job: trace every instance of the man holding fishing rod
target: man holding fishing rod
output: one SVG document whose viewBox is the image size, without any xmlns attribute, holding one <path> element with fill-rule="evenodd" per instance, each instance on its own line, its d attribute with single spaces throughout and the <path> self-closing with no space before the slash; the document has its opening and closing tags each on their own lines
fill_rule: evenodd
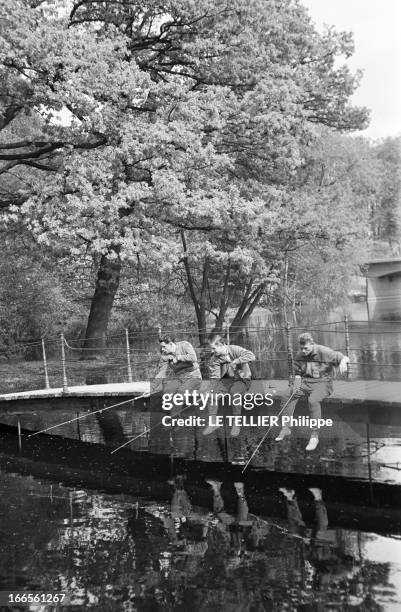
<svg viewBox="0 0 401 612">
<path fill-rule="evenodd" d="M 212 355 L 209 364 L 209 377 L 212 379 L 250 380 L 252 376 L 249 363 L 255 361 L 255 355 L 249 350 L 237 345 L 226 344 L 222 335 L 218 334 L 213 334 L 209 340 L 209 345 Z"/>
<path fill-rule="evenodd" d="M 159 337 L 161 356 L 159 363 L 159 372 L 155 375 L 153 393 L 158 387 L 158 382 L 165 380 L 172 381 L 168 383 L 169 390 L 173 391 L 177 391 L 183 386 L 190 390 L 197 388 L 202 377 L 196 353 L 192 345 L 186 341 L 175 341 L 174 337 L 170 335 L 164 335 Z"/>
<path fill-rule="evenodd" d="M 255 361 L 255 355 L 249 350 L 240 346 L 226 343 L 223 336 L 219 334 L 212 334 L 208 341 L 211 357 L 209 363 L 209 379 L 221 381 L 219 386 L 214 384 L 214 392 L 243 393 L 247 391 L 252 375 L 249 363 Z M 233 426 L 231 430 L 231 437 L 237 437 L 240 431 L 240 426 Z M 208 435 L 218 428 L 209 424 L 202 433 Z M 213 414 L 217 414 L 218 406 L 215 404 L 209 404 L 209 415 Z M 232 406 L 238 413 L 242 410 L 240 406 Z"/>
<path fill-rule="evenodd" d="M 333 392 L 333 378 L 334 368 L 337 367 L 340 374 L 346 373 L 349 359 L 340 352 L 325 346 L 316 344 L 310 333 L 303 333 L 298 337 L 300 349 L 295 356 L 294 363 L 295 376 L 292 389 L 282 399 L 282 406 L 285 407 L 282 413 L 282 417 L 293 417 L 297 401 L 302 397 L 307 397 L 311 419 L 321 419 L 321 401 Z M 312 428 L 311 436 L 306 448 L 307 452 L 315 450 L 319 442 L 318 429 Z M 287 436 L 291 434 L 291 428 L 284 425 L 275 441 L 281 441 Z"/>
</svg>

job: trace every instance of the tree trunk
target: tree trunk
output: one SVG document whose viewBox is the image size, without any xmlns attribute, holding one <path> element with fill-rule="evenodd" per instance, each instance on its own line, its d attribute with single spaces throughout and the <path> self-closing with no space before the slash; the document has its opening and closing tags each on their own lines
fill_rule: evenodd
<svg viewBox="0 0 401 612">
<path fill-rule="evenodd" d="M 244 295 L 243 301 L 230 325 L 230 339 L 239 342 L 245 331 L 245 329 L 254 310 L 258 305 L 265 290 L 264 284 L 262 283 L 250 294 Z"/>
<path fill-rule="evenodd" d="M 95 291 L 91 304 L 83 349 L 81 359 L 88 359 L 99 358 L 105 355 L 107 329 L 115 297 L 119 286 L 121 267 L 121 260 L 119 255 L 120 247 L 114 247 L 115 258 L 108 255 L 102 255 L 98 272 Z"/>
<path fill-rule="evenodd" d="M 190 296 L 194 305 L 198 326 L 198 334 L 201 347 L 205 345 L 207 341 L 206 320 L 206 295 L 208 267 L 208 263 L 207 259 L 205 260 L 203 272 L 202 286 L 199 299 L 196 292 L 196 291 L 191 269 L 188 258 L 188 252 L 186 239 L 184 231 L 182 229 L 180 233 L 183 246 L 183 261 L 187 279 Z"/>
<path fill-rule="evenodd" d="M 229 260 L 227 265 L 224 282 L 223 289 L 221 295 L 218 314 L 216 320 L 214 328 L 212 333 L 222 334 L 226 331 L 223 328 L 225 321 L 226 316 L 230 301 L 229 294 L 229 285 L 231 270 L 231 261 Z"/>
</svg>

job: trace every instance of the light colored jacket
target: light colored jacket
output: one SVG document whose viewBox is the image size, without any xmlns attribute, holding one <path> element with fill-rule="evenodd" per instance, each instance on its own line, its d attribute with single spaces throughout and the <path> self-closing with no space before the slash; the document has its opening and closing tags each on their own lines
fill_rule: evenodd
<svg viewBox="0 0 401 612">
<path fill-rule="evenodd" d="M 322 345 L 314 344 L 312 352 L 308 355 L 304 355 L 300 350 L 295 356 L 294 363 L 294 371 L 296 375 L 300 375 L 304 378 L 311 379 L 315 381 L 324 380 L 331 380 L 333 375 L 334 367 L 339 365 L 344 356 L 341 352 L 332 349 Z"/>
<path fill-rule="evenodd" d="M 155 377 L 156 379 L 165 378 L 169 378 L 172 374 L 174 377 L 197 378 L 202 378 L 198 362 L 196 353 L 192 345 L 186 341 L 176 342 L 176 355 L 177 363 L 173 363 L 166 358 L 168 357 L 162 354 L 159 364 L 159 372 Z"/>
<path fill-rule="evenodd" d="M 209 363 L 209 376 L 211 379 L 232 378 L 236 378 L 236 371 L 242 372 L 244 378 L 249 380 L 252 376 L 252 374 L 248 363 L 255 361 L 255 355 L 249 350 L 237 345 L 228 345 L 228 356 L 224 357 L 212 356 L 211 360 Z"/>
</svg>

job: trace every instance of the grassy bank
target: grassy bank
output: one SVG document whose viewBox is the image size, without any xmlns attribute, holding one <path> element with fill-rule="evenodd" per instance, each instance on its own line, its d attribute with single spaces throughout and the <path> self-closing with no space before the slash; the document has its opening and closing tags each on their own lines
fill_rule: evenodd
<svg viewBox="0 0 401 612">
<path fill-rule="evenodd" d="M 68 386 L 109 382 L 127 382 L 127 365 L 123 362 L 111 364 L 96 360 L 89 360 L 81 361 L 77 360 L 68 362 L 66 366 Z M 21 361 L 17 362 L 3 362 L 0 366 L 0 394 L 45 388 L 45 373 L 42 361 Z M 48 360 L 48 374 L 50 386 L 56 388 L 62 386 L 63 376 L 60 360 Z"/>
</svg>

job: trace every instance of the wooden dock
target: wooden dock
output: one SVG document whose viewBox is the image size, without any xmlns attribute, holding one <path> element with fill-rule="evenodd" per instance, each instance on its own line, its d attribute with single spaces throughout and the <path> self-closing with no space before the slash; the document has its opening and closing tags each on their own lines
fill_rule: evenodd
<svg viewBox="0 0 401 612">
<path fill-rule="evenodd" d="M 0 404 L 12 402 L 27 402 L 35 400 L 45 400 L 69 398 L 135 397 L 150 392 L 150 381 L 136 381 L 138 382 L 74 386 L 70 387 L 66 391 L 61 388 L 43 389 L 20 392 L 10 393 L 0 395 Z M 401 382 L 383 381 L 358 381 L 336 380 L 334 384 L 334 392 L 328 401 L 345 405 L 367 403 L 401 408 Z M 264 383 L 265 392 L 271 390 L 278 397 L 282 396 L 288 389 L 288 380 L 271 380 Z M 259 383 L 262 381 L 255 381 L 255 390 L 251 387 L 249 392 L 260 392 Z"/>
<path fill-rule="evenodd" d="M 0 394 L 0 402 L 26 401 L 31 400 L 60 398 L 67 397 L 87 398 L 137 396 L 150 392 L 150 381 L 140 381 L 130 383 L 115 383 L 90 385 L 70 386 L 66 391 L 61 387 L 55 388 L 34 390 L 4 394 Z"/>
</svg>

